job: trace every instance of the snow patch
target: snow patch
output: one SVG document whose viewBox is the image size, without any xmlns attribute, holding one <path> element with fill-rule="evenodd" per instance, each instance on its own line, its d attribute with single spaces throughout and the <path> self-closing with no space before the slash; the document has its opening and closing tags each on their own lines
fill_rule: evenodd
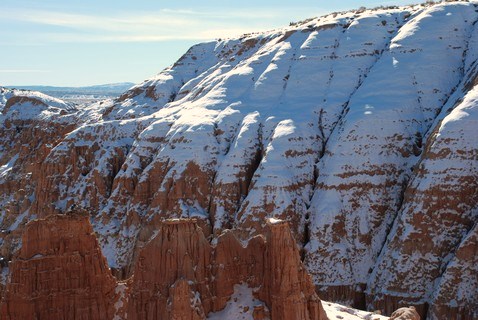
<svg viewBox="0 0 478 320">
<path fill-rule="evenodd" d="M 225 319 L 246 320 L 253 320 L 253 312 L 255 306 L 264 306 L 264 308 L 267 308 L 263 302 L 255 298 L 253 293 L 254 289 L 250 288 L 244 284 L 239 285 L 235 285 L 234 288 L 234 294 L 233 294 L 223 310 L 209 314 L 207 318 L 209 320 L 221 320 Z"/>
<path fill-rule="evenodd" d="M 385 320 L 390 318 L 381 315 L 370 312 L 358 310 L 338 304 L 333 303 L 325 301 L 322 301 L 322 305 L 327 315 L 328 319 L 333 320 L 339 319 L 350 320 Z"/>
<path fill-rule="evenodd" d="M 2 166 L 0 166 L 0 179 L 4 179 L 12 169 L 19 156 L 16 154 L 15 156 L 11 158 L 9 162 Z"/>
</svg>

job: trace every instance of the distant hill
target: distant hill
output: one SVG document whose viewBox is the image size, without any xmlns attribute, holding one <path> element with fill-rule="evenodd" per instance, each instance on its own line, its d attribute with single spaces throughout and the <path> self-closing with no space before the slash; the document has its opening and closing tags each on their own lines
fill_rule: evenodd
<svg viewBox="0 0 478 320">
<path fill-rule="evenodd" d="M 7 88 L 13 88 L 44 92 L 44 91 L 53 92 L 63 92 L 67 91 L 87 93 L 106 93 L 104 92 L 113 93 L 121 93 L 127 90 L 134 85 L 134 83 L 126 82 L 121 82 L 123 83 L 118 83 L 97 85 L 80 87 L 68 87 L 46 86 L 34 85 L 12 86 L 7 86 Z"/>
<path fill-rule="evenodd" d="M 8 86 L 6 88 L 26 89 L 24 90 L 38 91 L 51 96 L 67 101 L 78 103 L 86 103 L 110 98 L 114 98 L 126 91 L 134 85 L 134 83 L 126 82 L 107 84 L 79 87 L 64 87 L 48 86 L 30 85 Z"/>
</svg>

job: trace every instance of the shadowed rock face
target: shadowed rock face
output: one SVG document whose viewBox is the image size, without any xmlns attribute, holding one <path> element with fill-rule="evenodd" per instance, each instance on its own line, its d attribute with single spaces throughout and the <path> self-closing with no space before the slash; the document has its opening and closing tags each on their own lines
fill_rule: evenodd
<svg viewBox="0 0 478 320">
<path fill-rule="evenodd" d="M 11 278 L 7 285 L 0 311 L 1 319 L 112 319 L 116 316 L 125 316 L 129 319 L 205 319 L 210 312 L 223 310 L 234 291 L 234 285 L 244 284 L 257 288 L 257 297 L 269 307 L 271 319 L 289 319 L 322 320 L 327 319 L 311 280 L 301 263 L 298 249 L 286 222 L 270 223 L 266 239 L 255 237 L 244 248 L 230 231 L 219 238 L 217 246 L 211 246 L 194 220 L 168 220 L 159 226 L 158 233 L 141 252 L 136 265 L 133 278 L 128 282 L 126 290 L 119 288 L 126 283 L 118 284 L 108 268 L 86 216 L 70 215 L 51 216 L 28 223 L 22 238 L 22 247 L 11 264 Z"/>
<path fill-rule="evenodd" d="M 399 307 L 414 305 L 422 316 L 437 319 L 449 313 L 473 319 L 478 314 L 475 260 L 467 255 L 476 251 L 475 234 L 478 202 L 477 109 L 478 39 L 476 2 L 448 2 L 438 4 L 338 13 L 297 23 L 283 29 L 195 45 L 175 64 L 112 101 L 104 101 L 77 109 L 41 94 L 0 89 L 0 256 L 10 261 L 27 221 L 77 207 L 87 209 L 109 266 L 120 279 L 132 276 L 142 251 L 165 219 L 194 217 L 207 237 L 213 236 L 218 242 L 211 252 L 211 270 L 189 270 L 185 261 L 182 272 L 206 281 L 211 271 L 216 280 L 208 288 L 216 298 L 210 301 L 208 290 L 191 285 L 190 291 L 205 294 L 201 306 L 205 313 L 224 305 L 238 280 L 256 288 L 263 283 L 256 266 L 276 263 L 258 250 L 267 251 L 268 241 L 258 236 L 268 234 L 268 217 L 286 220 L 302 254 L 304 265 L 323 298 L 390 314 Z M 163 312 L 171 312 L 167 300 L 157 302 Z M 299 273 L 287 279 L 297 285 L 304 279 Z M 247 251 L 235 239 L 250 240 Z M 271 307 L 274 302 L 268 293 L 262 298 Z M 179 282 L 177 290 L 182 293 L 187 288 Z M 234 280 L 227 278 L 231 271 L 236 275 Z M 161 295 L 171 295 L 162 286 Z M 173 285 L 177 279 L 169 279 L 163 280 Z M 186 249 L 196 252 L 192 243 Z"/>
<path fill-rule="evenodd" d="M 165 222 L 159 226 L 158 233 L 141 252 L 138 258 L 134 273 L 129 301 L 128 318 L 135 319 L 166 319 L 171 317 L 172 308 L 168 310 L 168 304 L 170 297 L 170 292 L 186 292 L 188 298 L 190 293 L 189 284 L 186 289 L 183 284 L 179 283 L 180 288 L 172 290 L 178 280 L 185 280 L 186 285 L 190 280 L 194 286 L 193 292 L 199 291 L 201 298 L 202 308 L 206 314 L 212 309 L 212 300 L 213 294 L 210 289 L 212 248 L 200 229 L 195 223 L 178 220 Z"/>
<path fill-rule="evenodd" d="M 22 247 L 16 255 L 10 265 L 10 279 L 6 287 L 0 311 L 0 318 L 7 320 L 40 319 L 113 319 L 114 309 L 116 281 L 110 272 L 87 217 L 74 215 L 67 216 L 51 216 L 45 219 L 30 222 L 26 228 L 22 237 Z"/>
<path fill-rule="evenodd" d="M 251 239 L 244 248 L 231 231 L 218 237 L 216 246 L 211 246 L 204 236 L 202 231 L 193 220 L 176 220 L 162 223 L 159 228 L 158 233 L 141 252 L 134 272 L 129 300 L 128 319 L 172 319 L 176 310 L 181 310 L 193 319 L 224 309 L 233 292 L 234 285 L 244 283 L 251 287 L 258 288 L 257 296 L 269 307 L 271 319 L 327 319 L 316 293 L 310 277 L 301 263 L 298 248 L 286 222 L 269 223 L 265 239 L 258 237 Z M 197 296 L 196 300 L 189 298 L 182 302 L 175 295 L 179 292 L 186 292 L 186 297 Z M 196 305 L 190 305 L 191 301 L 196 301 Z M 171 306 L 171 301 L 175 301 L 176 305 Z"/>
</svg>

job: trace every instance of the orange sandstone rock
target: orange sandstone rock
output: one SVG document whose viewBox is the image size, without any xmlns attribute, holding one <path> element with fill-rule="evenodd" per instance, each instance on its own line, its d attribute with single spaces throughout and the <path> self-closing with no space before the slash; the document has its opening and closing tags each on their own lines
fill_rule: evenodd
<svg viewBox="0 0 478 320">
<path fill-rule="evenodd" d="M 22 237 L 22 246 L 10 265 L 10 280 L 7 284 L 0 311 L 0 318 L 8 320 L 39 319 L 112 319 L 115 312 L 114 308 L 116 283 L 109 270 L 87 217 L 78 215 L 60 216 L 56 215 L 33 221 L 28 224 Z"/>
<path fill-rule="evenodd" d="M 206 314 L 211 310 L 212 296 L 209 286 L 210 279 L 211 259 L 212 248 L 199 227 L 193 222 L 186 220 L 170 220 L 161 225 L 157 235 L 140 253 L 135 269 L 128 309 L 128 319 L 167 319 L 169 315 L 167 306 L 171 288 L 177 280 L 182 279 L 193 282 L 195 291 L 199 292 L 203 309 Z"/>
<path fill-rule="evenodd" d="M 260 290 L 259 296 L 268 304 L 271 311 L 271 318 L 280 320 L 285 319 L 327 319 L 319 298 L 316 294 L 312 281 L 309 275 L 306 271 L 300 259 L 300 254 L 287 222 L 274 219 L 268 220 L 267 241 L 267 245 L 265 254 L 264 275 L 263 283 Z"/>
<path fill-rule="evenodd" d="M 310 277 L 305 270 L 301 262 L 298 248 L 287 223 L 282 221 L 274 221 L 268 224 L 268 232 L 265 239 L 260 236 L 251 239 L 247 246 L 243 246 L 231 231 L 223 233 L 218 239 L 216 246 L 212 246 L 207 240 L 195 220 L 176 219 L 162 223 L 157 234 L 140 253 L 133 276 L 128 309 L 128 319 L 199 319 L 208 313 L 223 310 L 234 291 L 234 285 L 244 283 L 253 288 L 259 288 L 257 292 L 258 298 L 266 303 L 271 311 L 271 319 L 327 319 L 319 298 L 316 294 Z M 253 313 L 259 318 L 265 316 L 259 310 Z"/>
<path fill-rule="evenodd" d="M 200 302 L 197 298 L 196 293 L 192 292 L 189 285 L 187 281 L 182 279 L 175 282 L 175 284 L 171 287 L 170 291 L 169 314 L 169 319 L 174 320 L 198 320 L 205 319 L 204 311 Z"/>
</svg>

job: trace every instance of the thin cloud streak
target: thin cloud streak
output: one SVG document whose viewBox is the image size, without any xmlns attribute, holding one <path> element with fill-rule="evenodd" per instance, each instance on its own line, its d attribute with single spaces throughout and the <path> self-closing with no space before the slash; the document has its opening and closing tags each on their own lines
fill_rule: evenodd
<svg viewBox="0 0 478 320">
<path fill-rule="evenodd" d="M 52 71 L 48 70 L 28 69 L 0 69 L 0 73 L 49 73 Z"/>
<path fill-rule="evenodd" d="M 32 41 L 39 40 L 57 43 L 134 42 L 155 42 L 177 40 L 211 40 L 215 38 L 226 38 L 240 35 L 246 33 L 270 29 L 270 24 L 267 20 L 273 19 L 280 15 L 289 15 L 283 8 L 276 11 L 258 12 L 254 13 L 237 11 L 233 12 L 204 12 L 189 10 L 162 9 L 154 13 L 134 12 L 128 15 L 120 14 L 105 17 L 92 14 L 77 14 L 65 12 L 58 12 L 30 9 L 20 11 L 16 10 L 6 10 L 0 13 L 0 19 L 6 19 L 44 25 L 48 25 L 63 28 L 62 32 L 48 33 L 40 31 L 30 36 Z M 251 22 L 244 26 L 244 22 L 240 23 L 234 19 L 242 20 L 246 19 Z"/>
<path fill-rule="evenodd" d="M 5 9 L 0 12 L 0 18 L 4 19 L 22 21 L 48 25 L 72 27 L 89 27 L 99 29 L 115 30 L 118 28 L 117 24 L 126 24 L 143 26 L 172 25 L 194 24 L 207 22 L 203 18 L 212 18 L 227 21 L 231 21 L 231 19 L 244 19 L 254 21 L 276 19 L 279 17 L 289 17 L 296 8 L 282 8 L 252 11 L 248 10 L 220 11 L 202 11 L 171 9 L 166 8 L 151 12 L 143 12 L 139 11 L 125 14 L 117 14 L 110 16 L 90 14 L 80 14 L 58 11 L 49 11 L 38 9 L 31 9 L 13 10 Z M 310 8 L 310 13 L 317 11 L 317 8 Z M 300 12 L 308 11 L 305 8 L 301 8 Z"/>
<path fill-rule="evenodd" d="M 114 34 L 110 35 L 90 34 L 74 34 L 64 33 L 60 34 L 54 33 L 43 33 L 43 40 L 52 43 L 103 43 L 140 42 L 158 42 L 183 40 L 200 41 L 206 41 L 221 38 L 229 38 L 252 32 L 256 32 L 258 28 L 239 28 L 217 29 L 212 28 L 212 29 L 201 30 L 193 34 L 188 33 L 180 35 L 176 34 L 167 35 L 153 34 L 142 34 L 122 35 Z"/>
<path fill-rule="evenodd" d="M 125 16 L 109 17 L 90 15 L 76 14 L 61 12 L 53 12 L 37 10 L 23 11 L 16 14 L 5 12 L 0 15 L 3 19 L 7 19 L 34 23 L 39 24 L 63 27 L 72 28 L 81 30 L 112 31 L 122 32 L 154 27 L 173 27 L 184 26 L 190 24 L 190 19 L 161 16 L 154 16 L 150 14 L 146 14 L 133 16 Z"/>
</svg>

